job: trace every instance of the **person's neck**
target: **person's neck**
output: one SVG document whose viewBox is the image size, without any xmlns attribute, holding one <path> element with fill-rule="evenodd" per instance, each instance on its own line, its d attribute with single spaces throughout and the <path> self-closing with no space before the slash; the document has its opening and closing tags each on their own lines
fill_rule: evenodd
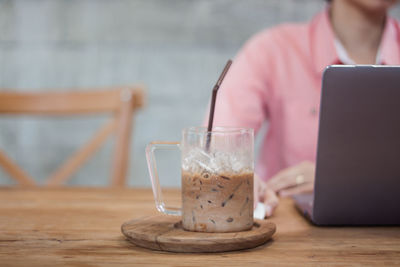
<svg viewBox="0 0 400 267">
<path fill-rule="evenodd" d="M 375 64 L 376 57 L 379 47 L 384 27 L 386 16 L 386 12 L 379 12 L 373 13 L 363 9 L 346 0 L 336 0 L 332 2 L 330 10 L 330 18 L 336 37 L 344 47 L 350 58 L 358 64 Z"/>
</svg>

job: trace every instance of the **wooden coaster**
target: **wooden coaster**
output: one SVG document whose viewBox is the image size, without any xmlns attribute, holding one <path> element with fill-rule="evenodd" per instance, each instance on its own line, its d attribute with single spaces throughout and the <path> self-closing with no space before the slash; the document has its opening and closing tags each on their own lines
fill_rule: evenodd
<svg viewBox="0 0 400 267">
<path fill-rule="evenodd" d="M 276 231 L 276 227 L 274 223 L 263 220 L 255 220 L 253 228 L 247 231 L 228 233 L 215 233 L 193 232 L 183 230 L 180 217 L 159 215 L 157 216 L 147 217 L 136 219 L 126 222 L 121 226 L 121 230 L 128 240 L 138 246 L 156 250 L 175 252 L 220 252 L 237 250 L 253 248 L 263 244 L 269 240 Z"/>
</svg>

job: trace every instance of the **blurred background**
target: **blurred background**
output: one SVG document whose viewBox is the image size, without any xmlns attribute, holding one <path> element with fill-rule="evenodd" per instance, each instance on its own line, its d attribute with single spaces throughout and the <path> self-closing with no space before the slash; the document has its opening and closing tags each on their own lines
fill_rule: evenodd
<svg viewBox="0 0 400 267">
<path fill-rule="evenodd" d="M 306 21 L 325 6 L 325 1 L 320 0 L 113 0 L 0 0 L 0 90 L 30 91 L 77 90 L 94 87 L 143 84 L 147 89 L 147 105 L 136 114 L 132 136 L 130 167 L 127 183 L 132 186 L 150 186 L 144 152 L 146 144 L 153 140 L 180 140 L 181 128 L 201 124 L 207 107 L 211 90 L 228 58 L 233 58 L 245 41 L 260 30 L 280 23 Z M 1 115 L 0 120 L 0 148 L 4 151 L 38 181 L 42 181 L 73 152 L 88 140 L 104 122 L 106 118 L 101 116 L 69 117 L 23 117 Z M 106 145 L 67 183 L 71 185 L 107 185 L 109 180 L 113 139 L 109 139 Z M 173 156 L 165 153 L 159 154 L 163 185 L 176 186 L 180 183 L 179 155 L 177 151 Z M 12 184 L 13 180 L 0 169 L 0 184 Z M 400 10 L 397 6 L 391 14 L 400 20 Z"/>
</svg>

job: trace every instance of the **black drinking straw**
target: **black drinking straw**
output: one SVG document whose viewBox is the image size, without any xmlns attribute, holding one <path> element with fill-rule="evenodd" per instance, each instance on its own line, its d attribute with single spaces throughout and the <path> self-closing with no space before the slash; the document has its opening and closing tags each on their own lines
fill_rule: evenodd
<svg viewBox="0 0 400 267">
<path fill-rule="evenodd" d="M 212 91 L 212 96 L 210 108 L 209 118 L 207 131 L 206 150 L 206 151 L 210 151 L 209 150 L 211 139 L 211 133 L 213 125 L 214 114 L 215 108 L 216 99 L 218 90 L 222 82 L 232 63 L 232 60 L 228 60 L 219 78 Z"/>
</svg>

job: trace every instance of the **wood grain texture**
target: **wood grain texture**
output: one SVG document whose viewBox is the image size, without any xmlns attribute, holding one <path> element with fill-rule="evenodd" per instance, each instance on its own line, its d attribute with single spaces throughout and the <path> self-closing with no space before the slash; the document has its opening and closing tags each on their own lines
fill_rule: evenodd
<svg viewBox="0 0 400 267">
<path fill-rule="evenodd" d="M 0 188 L 0 266 L 215 266 L 328 266 L 394 266 L 400 264 L 400 227 L 314 227 L 299 215 L 290 199 L 283 199 L 271 221 L 277 225 L 277 231 L 270 242 L 253 249 L 232 252 L 214 253 L 174 253 L 150 250 L 138 247 L 127 241 L 120 231 L 121 223 L 138 217 L 157 215 L 152 194 L 150 189 L 62 188 Z M 165 190 L 164 195 L 165 200 L 172 205 L 180 203 L 180 193 L 176 190 Z"/>
<path fill-rule="evenodd" d="M 253 248 L 263 244 L 269 240 L 275 232 L 276 228 L 275 224 L 266 220 L 256 220 L 252 229 L 247 231 L 228 233 L 209 233 L 185 231 L 182 227 L 181 217 L 172 216 L 159 215 L 157 216 L 152 216 L 131 220 L 124 223 L 121 227 L 121 232 L 133 243 L 139 246 L 155 250 L 175 252 L 192 252 L 196 253 L 203 252 L 222 252 L 239 250 Z"/>
</svg>

